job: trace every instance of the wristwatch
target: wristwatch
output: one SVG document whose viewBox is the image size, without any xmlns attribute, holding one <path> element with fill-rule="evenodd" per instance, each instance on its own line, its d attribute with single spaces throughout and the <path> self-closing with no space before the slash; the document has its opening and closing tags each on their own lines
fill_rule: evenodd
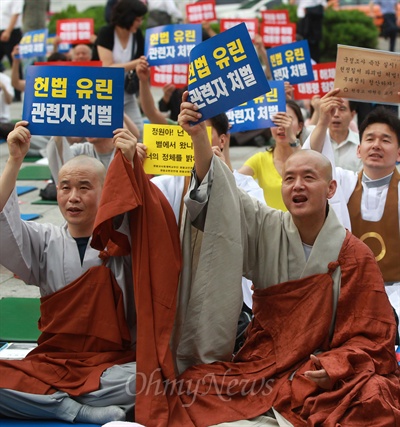
<svg viewBox="0 0 400 427">
<path fill-rule="evenodd" d="M 301 144 L 299 139 L 297 137 L 294 141 L 289 143 L 290 146 L 294 148 L 297 147 L 299 147 Z"/>
</svg>

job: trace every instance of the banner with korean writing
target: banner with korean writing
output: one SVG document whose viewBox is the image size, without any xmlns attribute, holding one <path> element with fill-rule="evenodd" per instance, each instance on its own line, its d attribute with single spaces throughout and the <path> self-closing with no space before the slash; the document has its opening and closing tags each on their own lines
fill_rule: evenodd
<svg viewBox="0 0 400 427">
<path fill-rule="evenodd" d="M 168 84 L 173 84 L 177 88 L 182 88 L 187 86 L 188 80 L 188 64 L 176 64 L 174 65 L 170 64 L 166 65 L 155 66 L 150 68 L 151 76 L 150 82 L 151 86 L 158 87 L 162 87 Z"/>
<path fill-rule="evenodd" d="M 259 23 L 258 19 L 254 18 L 255 19 L 221 19 L 220 22 L 220 32 L 225 31 L 243 22 L 244 22 L 249 33 L 251 39 L 253 42 L 255 37 L 258 33 L 259 29 Z"/>
<path fill-rule="evenodd" d="M 205 0 L 191 4 L 186 4 L 186 16 L 187 22 L 192 23 L 197 23 L 208 22 L 217 20 L 215 6 L 215 0 Z"/>
<path fill-rule="evenodd" d="M 289 23 L 289 11 L 285 9 L 286 10 L 269 10 L 261 11 L 262 21 L 263 24 L 280 24 L 280 25 Z"/>
<path fill-rule="evenodd" d="M 43 56 L 45 57 L 47 52 L 47 37 L 48 33 L 47 29 L 39 29 L 41 30 L 36 30 L 25 33 L 20 41 L 19 46 L 19 55 L 15 58 L 27 58 Z"/>
<path fill-rule="evenodd" d="M 90 67 L 30 66 L 27 71 L 26 84 L 23 109 L 23 120 L 29 121 L 29 129 L 33 135 L 85 136 L 90 137 L 112 137 L 114 129 L 123 127 L 124 72 L 122 68 Z"/>
<path fill-rule="evenodd" d="M 57 20 L 56 27 L 56 34 L 63 42 L 67 42 L 71 44 L 87 43 L 91 43 L 91 38 L 94 33 L 94 22 L 92 18 L 76 18 L 72 19 L 67 19 Z"/>
<path fill-rule="evenodd" d="M 267 49 L 267 55 L 270 68 L 274 80 L 281 80 L 288 81 L 292 84 L 295 84 L 314 80 L 314 77 L 308 43 L 306 39 L 301 41 Z"/>
<path fill-rule="evenodd" d="M 167 125 L 145 124 L 143 138 L 146 142 L 147 152 L 147 156 L 144 162 L 143 166 L 146 173 L 152 175 L 159 175 L 163 174 L 170 175 L 174 175 L 189 176 L 194 165 L 194 156 L 193 143 L 191 138 L 179 125 Z M 208 136 L 211 145 L 211 127 L 207 127 Z"/>
<path fill-rule="evenodd" d="M 313 64 L 312 68 L 314 73 L 314 81 L 302 83 L 293 86 L 294 88 L 294 98 L 299 100 L 304 99 L 311 99 L 312 97 L 317 95 L 321 97 L 327 93 L 334 88 L 335 70 L 336 64 L 334 61 L 329 63 L 325 63 Z"/>
<path fill-rule="evenodd" d="M 342 89 L 338 95 L 350 99 L 359 101 L 399 105 L 400 77 L 400 53 L 396 52 L 389 52 L 349 46 L 339 45 L 338 46 L 334 87 Z"/>
<path fill-rule="evenodd" d="M 231 127 L 229 132 L 242 132 L 250 130 L 269 128 L 276 125 L 271 120 L 272 116 L 278 112 L 286 112 L 286 97 L 285 93 L 284 82 L 280 81 L 269 81 L 270 91 L 255 98 L 228 111 L 227 114 Z"/>
<path fill-rule="evenodd" d="M 197 105 L 202 115 L 201 121 L 205 120 L 249 100 L 269 91 L 269 85 L 244 22 L 205 41 L 193 49 L 190 56 L 188 87 L 190 101 Z"/>
<path fill-rule="evenodd" d="M 267 47 L 272 47 L 290 43 L 295 42 L 296 38 L 296 24 L 292 23 L 286 24 L 266 24 L 264 23 L 261 28 L 261 34 L 264 46 Z"/>
<path fill-rule="evenodd" d="M 145 55 L 150 66 L 159 65 L 189 63 L 189 56 L 191 51 L 195 45 L 201 43 L 202 39 L 202 32 L 200 24 L 179 24 L 173 25 L 160 26 L 147 29 L 145 35 Z"/>
</svg>

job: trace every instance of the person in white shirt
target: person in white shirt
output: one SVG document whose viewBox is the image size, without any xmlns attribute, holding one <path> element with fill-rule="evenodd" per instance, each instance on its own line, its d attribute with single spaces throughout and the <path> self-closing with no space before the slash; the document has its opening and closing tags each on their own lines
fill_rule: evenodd
<svg viewBox="0 0 400 427">
<path fill-rule="evenodd" d="M 157 26 L 162 25 L 166 25 L 171 24 L 175 22 L 179 22 L 183 20 L 183 15 L 180 9 L 176 5 L 174 0 L 147 0 L 148 11 L 149 11 L 147 23 L 148 28 Z"/>
<path fill-rule="evenodd" d="M 360 142 L 357 153 L 362 162 L 362 170 L 357 173 L 338 167 L 334 168 L 334 178 L 338 183 L 337 195 L 332 200 L 332 204 L 341 206 L 335 212 L 341 212 L 341 222 L 370 247 L 374 254 L 382 273 L 389 296 L 400 295 L 400 267 L 399 258 L 400 236 L 400 174 L 396 167 L 396 163 L 400 161 L 400 118 L 383 107 L 378 107 L 370 112 L 360 126 Z M 344 100 L 337 96 L 339 89 L 333 89 L 321 99 L 321 113 L 319 122 L 305 145 L 320 152 L 328 157 L 335 166 L 332 149 L 326 134 L 326 129 L 334 110 L 343 105 Z M 400 308 L 395 307 L 399 316 Z"/>
<path fill-rule="evenodd" d="M 12 103 L 14 96 L 14 89 L 11 84 L 11 80 L 9 76 L 2 72 L 0 72 L 0 138 L 7 139 L 8 133 L 12 131 L 15 125 L 11 121 L 10 108 L 10 104 Z"/>
<path fill-rule="evenodd" d="M 352 171 L 357 172 L 362 168 L 362 163 L 357 154 L 358 146 L 360 142 L 358 133 L 350 129 L 350 124 L 356 114 L 356 104 L 353 102 L 343 98 L 343 103 L 339 108 L 335 109 L 331 118 L 327 131 L 329 135 L 332 147 L 334 153 L 335 165 Z"/>
</svg>

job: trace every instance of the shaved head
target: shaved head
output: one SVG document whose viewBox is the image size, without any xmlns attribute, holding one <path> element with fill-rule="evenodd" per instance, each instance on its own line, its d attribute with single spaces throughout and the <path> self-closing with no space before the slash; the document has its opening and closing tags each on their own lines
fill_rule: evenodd
<svg viewBox="0 0 400 427">
<path fill-rule="evenodd" d="M 63 175 L 66 170 L 72 170 L 70 169 L 80 168 L 89 169 L 95 172 L 98 177 L 101 184 L 103 186 L 106 174 L 106 170 L 103 164 L 98 160 L 92 157 L 84 155 L 80 155 L 71 159 L 65 163 L 62 167 L 59 172 L 59 177 Z"/>
<path fill-rule="evenodd" d="M 283 169 L 283 175 L 284 175 L 286 168 L 290 163 L 291 160 L 299 158 L 299 155 L 303 157 L 302 161 L 306 164 L 310 162 L 317 164 L 319 168 L 323 171 L 323 174 L 327 182 L 332 181 L 332 167 L 331 163 L 327 157 L 316 151 L 307 149 L 302 149 L 297 151 L 290 156 L 285 163 Z"/>
</svg>

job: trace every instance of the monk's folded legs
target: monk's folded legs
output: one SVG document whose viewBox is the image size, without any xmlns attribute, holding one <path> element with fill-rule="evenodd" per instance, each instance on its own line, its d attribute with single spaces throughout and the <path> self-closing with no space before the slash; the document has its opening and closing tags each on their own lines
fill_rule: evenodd
<svg viewBox="0 0 400 427">
<path fill-rule="evenodd" d="M 60 391 L 50 395 L 40 395 L 5 389 L 0 389 L 0 415 L 12 418 L 23 419 L 56 419 L 71 422 L 90 422 L 100 424 L 115 420 L 124 420 L 126 413 L 132 409 L 135 403 L 136 373 L 136 363 L 132 362 L 124 365 L 116 365 L 104 371 L 100 380 L 100 389 L 78 397 L 71 398 L 67 393 Z"/>
</svg>

